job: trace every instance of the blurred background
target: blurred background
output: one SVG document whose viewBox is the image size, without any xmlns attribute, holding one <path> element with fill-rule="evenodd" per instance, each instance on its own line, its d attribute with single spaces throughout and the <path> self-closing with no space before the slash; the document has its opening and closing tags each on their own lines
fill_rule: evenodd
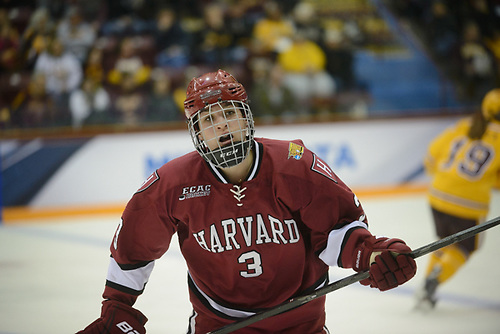
<svg viewBox="0 0 500 334">
<path fill-rule="evenodd" d="M 183 104 L 187 83 L 195 76 L 222 68 L 233 74 L 246 87 L 257 124 L 267 126 L 326 124 L 363 124 L 374 121 L 428 119 L 426 128 L 446 117 L 457 117 L 471 113 L 478 108 L 485 92 L 500 85 L 500 2 L 493 0 L 349 0 L 287 0 L 275 1 L 253 0 L 183 0 L 0 0 L 0 137 L 2 201 L 6 207 L 27 205 L 67 159 L 91 141 L 103 135 L 185 131 Z M 445 122 L 430 133 L 420 132 L 415 140 L 423 150 L 428 140 L 451 122 Z M 152 168 L 168 161 L 169 157 L 143 158 L 149 165 L 138 177 L 142 180 Z"/>
<path fill-rule="evenodd" d="M 0 87 L 0 127 L 4 137 L 84 133 L 169 128 L 183 121 L 183 101 L 187 82 L 201 73 L 223 68 L 233 73 L 249 91 L 254 113 L 260 122 L 273 123 L 356 118 L 399 117 L 466 113 L 478 105 L 487 90 L 499 86 L 500 38 L 500 4 L 493 0 L 404 0 L 302 0 L 273 1 L 253 0 L 192 0 L 180 1 L 158 0 L 2 0 L 0 14 Z"/>
</svg>

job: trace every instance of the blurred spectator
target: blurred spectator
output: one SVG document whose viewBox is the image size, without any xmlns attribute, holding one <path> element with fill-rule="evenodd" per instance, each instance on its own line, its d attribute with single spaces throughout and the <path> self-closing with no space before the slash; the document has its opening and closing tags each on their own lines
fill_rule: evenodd
<svg viewBox="0 0 500 334">
<path fill-rule="evenodd" d="M 58 109 L 56 107 L 55 102 L 47 92 L 45 86 L 45 76 L 39 73 L 33 75 L 27 87 L 19 92 L 12 104 L 10 110 L 12 126 L 23 128 L 46 127 L 61 125 L 57 113 Z"/>
<path fill-rule="evenodd" d="M 0 9 L 0 68 L 5 71 L 6 70 L 13 70 L 18 69 L 21 64 L 20 57 L 20 37 L 19 33 L 11 24 L 7 15 L 7 11 L 4 9 Z"/>
<path fill-rule="evenodd" d="M 485 38 L 484 42 L 491 51 L 494 57 L 496 66 L 495 81 L 495 85 L 496 87 L 500 87 L 500 29 L 498 30 L 494 30 L 491 38 Z M 500 6 L 499 4 L 499 8 L 500 10 Z"/>
<path fill-rule="evenodd" d="M 500 10 L 500 6 L 498 1 L 494 0 L 476 0 L 465 2 L 466 10 L 466 19 L 474 21 L 478 26 L 481 36 L 488 38 L 492 37 L 494 33 L 494 30 L 500 27 L 498 22 L 496 22 L 500 17 L 500 13 L 494 13 L 495 9 L 494 4 L 497 3 L 496 10 Z"/>
<path fill-rule="evenodd" d="M 68 99 L 71 92 L 78 88 L 82 80 L 83 75 L 82 70 L 82 66 L 78 59 L 71 52 L 65 52 L 63 46 L 58 38 L 54 36 L 49 43 L 47 50 L 40 55 L 36 61 L 34 69 L 34 73 L 40 73 L 44 75 L 46 79 L 46 91 L 53 97 L 60 108 L 67 108 Z"/>
<path fill-rule="evenodd" d="M 2 8 L 5 8 L 9 10 L 17 9 L 20 6 L 28 6 L 33 5 L 33 0 L 2 0 L 0 3 Z"/>
<path fill-rule="evenodd" d="M 459 50 L 460 68 L 462 81 L 464 86 L 464 93 L 466 98 L 478 98 L 484 96 L 487 91 L 494 87 L 495 83 L 495 74 L 497 71 L 495 62 L 491 50 L 487 47 L 482 38 L 479 28 L 476 23 L 470 21 L 465 25 Z"/>
<path fill-rule="evenodd" d="M 488 4 L 489 10 L 491 17 L 491 21 L 493 24 L 493 29 L 496 31 L 500 31 L 500 2 L 498 1 L 490 1 Z"/>
<path fill-rule="evenodd" d="M 440 61 L 448 59 L 456 48 L 459 40 L 459 28 L 457 20 L 450 12 L 446 4 L 441 1 L 434 1 L 431 6 L 430 16 L 426 25 L 425 31 L 428 37 L 431 48 Z"/>
<path fill-rule="evenodd" d="M 147 122 L 157 122 L 180 121 L 184 120 L 183 114 L 175 102 L 172 94 L 173 94 L 171 86 L 171 80 L 167 73 L 160 69 L 153 70 L 152 81 L 152 91 L 148 99 L 147 118 Z"/>
<path fill-rule="evenodd" d="M 317 0 L 313 1 L 309 0 L 275 0 L 279 5 L 282 11 L 286 16 L 291 15 L 291 14 L 298 4 L 302 2 L 317 3 L 321 4 L 322 3 Z M 331 1 L 326 1 L 329 2 Z"/>
<path fill-rule="evenodd" d="M 88 53 L 96 39 L 96 33 L 92 25 L 84 21 L 81 11 L 76 7 L 70 7 L 65 17 L 59 24 L 57 28 L 57 35 L 64 47 L 66 51 L 72 52 L 80 61 L 82 63 L 86 60 Z"/>
<path fill-rule="evenodd" d="M 115 124 L 121 124 L 129 126 L 136 126 L 142 122 L 146 118 L 147 107 L 146 98 L 143 93 L 138 88 L 138 84 L 136 78 L 130 74 L 124 74 L 120 82 L 120 90 L 113 100 L 112 107 L 112 111 L 114 115 Z"/>
<path fill-rule="evenodd" d="M 202 74 L 203 74 L 203 70 L 199 67 L 194 65 L 189 65 L 182 73 L 182 79 L 183 83 L 175 87 L 173 91 L 173 97 L 176 104 L 180 111 L 184 111 L 184 101 L 186 98 L 186 91 L 185 87 L 187 87 L 190 81 L 194 78 Z"/>
<path fill-rule="evenodd" d="M 226 24 L 233 37 L 233 45 L 243 47 L 247 49 L 250 47 L 251 43 L 253 28 L 256 21 L 260 19 L 261 15 L 257 1 L 234 1 L 228 4 L 226 14 Z"/>
<path fill-rule="evenodd" d="M 398 44 L 387 22 L 382 18 L 375 12 L 371 12 L 363 18 L 360 22 L 360 27 L 363 33 L 365 39 L 363 42 L 366 47 L 375 46 L 380 48 L 391 47 L 391 45 Z"/>
<path fill-rule="evenodd" d="M 281 52 L 289 47 L 291 43 L 291 39 L 293 35 L 294 31 L 293 23 L 284 16 L 281 8 L 277 2 L 270 1 L 265 3 L 265 16 L 256 22 L 253 30 L 254 48 L 258 48 L 263 53 L 268 53 L 275 54 Z"/>
<path fill-rule="evenodd" d="M 284 73 L 280 65 L 276 64 L 264 59 L 258 59 L 252 63 L 253 84 L 250 89 L 249 95 L 253 105 L 252 109 L 255 117 L 264 123 L 271 123 L 275 121 L 290 121 L 295 119 L 299 113 L 299 106 L 291 90 L 285 86 L 283 81 Z"/>
<path fill-rule="evenodd" d="M 122 1 L 112 0 L 106 0 L 106 6 L 107 20 L 101 25 L 101 31 L 104 36 L 112 36 L 123 37 L 144 34 L 150 32 L 153 24 L 151 21 L 152 17 L 142 17 L 141 14 L 144 14 L 144 10 L 150 8 L 154 13 L 155 7 L 150 3 L 156 3 L 155 1 L 149 0 L 147 5 L 145 0 Z"/>
<path fill-rule="evenodd" d="M 336 85 L 334 80 L 326 70 L 326 55 L 319 45 L 305 38 L 298 32 L 294 37 L 292 45 L 286 50 L 279 54 L 277 60 L 285 72 L 284 83 L 292 91 L 294 95 L 306 108 L 310 106 L 314 108 L 316 103 L 321 103 L 334 97 L 336 90 Z"/>
<path fill-rule="evenodd" d="M 11 116 L 9 108 L 8 108 L 4 106 L 0 106 L 0 129 L 4 130 L 5 129 L 12 127 L 11 120 Z"/>
<path fill-rule="evenodd" d="M 429 1 L 411 0 L 407 0 L 403 1 L 399 0 L 389 0 L 388 2 L 397 15 L 399 17 L 403 18 L 407 18 L 413 20 L 417 19 L 418 20 L 422 19 L 424 13 L 429 5 L 433 0 Z"/>
<path fill-rule="evenodd" d="M 192 37 L 183 27 L 181 23 L 177 18 L 176 13 L 170 8 L 162 8 L 158 13 L 153 34 L 158 52 L 156 58 L 156 65 L 163 67 L 172 67 L 177 68 L 189 65 L 190 57 L 191 41 Z"/>
<path fill-rule="evenodd" d="M 49 12 L 50 18 L 56 22 L 59 22 L 63 17 L 67 9 L 69 4 L 72 1 L 62 0 L 37 0 L 37 6 L 40 8 L 46 8 Z"/>
<path fill-rule="evenodd" d="M 342 22 L 342 32 L 346 37 L 354 46 L 358 47 L 362 47 L 366 44 L 367 37 L 360 27 L 360 23 L 353 19 L 349 19 Z"/>
<path fill-rule="evenodd" d="M 102 24 L 106 19 L 106 2 L 101 0 L 71 0 L 71 5 L 76 6 L 79 10 L 84 20 L 92 25 L 96 34 L 98 33 Z"/>
<path fill-rule="evenodd" d="M 293 19 L 295 28 L 295 32 L 299 32 L 306 38 L 316 43 L 321 43 L 323 34 L 323 28 L 321 25 L 317 15 L 318 15 L 314 6 L 310 2 L 306 2 L 302 1 L 297 4 L 293 10 Z"/>
<path fill-rule="evenodd" d="M 204 7 L 203 16 L 203 27 L 196 33 L 193 45 L 194 48 L 192 54 L 194 62 L 200 64 L 205 64 L 217 67 L 223 66 L 226 64 L 241 60 L 236 51 L 233 47 L 233 37 L 225 22 L 225 13 L 222 4 L 214 2 Z"/>
<path fill-rule="evenodd" d="M 56 24 L 51 19 L 49 11 L 44 7 L 39 7 L 32 13 L 27 27 L 22 34 L 21 45 L 22 52 L 25 58 L 25 66 L 31 69 L 39 55 L 45 52 L 56 30 Z"/>
<path fill-rule="evenodd" d="M 71 114 L 72 126 L 76 129 L 80 128 L 84 123 L 91 124 L 99 123 L 101 124 L 108 123 L 109 116 L 108 113 L 108 109 L 111 103 L 109 94 L 102 85 L 101 82 L 96 80 L 92 77 L 87 77 L 84 80 L 80 88 L 72 92 L 69 99 L 69 106 Z"/>
<path fill-rule="evenodd" d="M 326 57 L 326 71 L 332 76 L 335 81 L 336 85 L 338 91 L 350 90 L 356 88 L 356 81 L 354 70 L 354 51 L 350 42 L 345 36 L 342 31 L 335 29 L 327 29 L 323 37 L 323 43 L 320 45 L 324 52 Z"/>
<path fill-rule="evenodd" d="M 151 67 L 145 64 L 136 50 L 134 37 L 126 37 L 122 39 L 120 47 L 120 52 L 112 68 L 108 74 L 108 81 L 113 85 L 121 86 L 126 77 L 128 82 L 129 80 L 133 80 L 136 87 L 145 84 L 150 79 Z"/>
<path fill-rule="evenodd" d="M 103 52 L 101 48 L 97 47 L 93 47 L 90 51 L 88 56 L 83 66 L 84 70 L 84 76 L 87 78 L 92 78 L 96 82 L 100 83 L 104 83 L 105 75 L 105 71 L 103 63 Z"/>
</svg>

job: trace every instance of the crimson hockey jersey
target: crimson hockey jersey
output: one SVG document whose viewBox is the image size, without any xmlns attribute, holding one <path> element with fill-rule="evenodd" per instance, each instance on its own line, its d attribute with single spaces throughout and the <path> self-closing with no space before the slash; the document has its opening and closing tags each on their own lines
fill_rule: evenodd
<svg viewBox="0 0 500 334">
<path fill-rule="evenodd" d="M 367 221 L 361 205 L 354 194 L 335 174 L 327 164 L 297 140 L 291 142 L 258 138 L 254 140 L 255 161 L 246 180 L 239 185 L 229 183 L 219 169 L 208 163 L 196 152 L 192 152 L 165 164 L 149 177 L 128 203 L 111 245 L 112 256 L 107 278 L 107 290 L 114 289 L 136 296 L 141 294 L 153 268 L 154 261 L 167 251 L 173 235 L 177 234 L 181 251 L 187 263 L 190 297 L 194 310 L 190 332 L 204 333 L 264 309 L 275 306 L 295 296 L 311 292 L 327 283 L 328 266 L 352 267 L 352 254 L 355 243 L 347 241 L 354 230 L 367 228 Z M 292 326 L 307 322 L 308 317 L 319 318 L 319 322 L 324 322 L 324 298 L 290 312 L 281 318 Z M 253 326 L 261 332 L 275 332 L 284 326 L 277 315 L 272 321 L 258 323 Z"/>
</svg>

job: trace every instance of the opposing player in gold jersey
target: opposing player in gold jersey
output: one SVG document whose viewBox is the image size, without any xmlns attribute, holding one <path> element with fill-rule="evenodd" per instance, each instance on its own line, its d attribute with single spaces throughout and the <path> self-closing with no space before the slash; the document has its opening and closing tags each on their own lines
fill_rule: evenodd
<svg viewBox="0 0 500 334">
<path fill-rule="evenodd" d="M 431 142 L 424 163 L 427 172 L 432 178 L 429 193 L 429 201 L 432 211 L 437 236 L 442 238 L 480 223 L 484 221 L 488 213 L 492 188 L 500 189 L 500 89 L 494 89 L 487 93 L 483 100 L 481 108 L 475 115 L 460 120 L 453 126 L 447 129 Z M 470 256 L 478 247 L 478 235 L 437 251 L 431 255 L 426 272 L 425 286 L 417 295 L 419 308 L 432 308 L 436 304 L 436 288 L 451 277 L 466 263 Z"/>
</svg>

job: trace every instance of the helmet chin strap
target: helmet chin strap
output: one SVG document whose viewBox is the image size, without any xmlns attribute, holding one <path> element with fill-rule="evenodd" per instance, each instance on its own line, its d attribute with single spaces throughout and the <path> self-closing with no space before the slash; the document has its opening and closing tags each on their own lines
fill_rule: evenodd
<svg viewBox="0 0 500 334">
<path fill-rule="evenodd" d="M 246 157 L 251 147 L 251 140 L 246 140 L 224 147 L 220 147 L 214 150 L 210 151 L 210 150 L 204 154 L 204 157 L 214 164 L 216 166 L 220 168 L 226 168 L 235 166 L 242 162 Z"/>
</svg>

